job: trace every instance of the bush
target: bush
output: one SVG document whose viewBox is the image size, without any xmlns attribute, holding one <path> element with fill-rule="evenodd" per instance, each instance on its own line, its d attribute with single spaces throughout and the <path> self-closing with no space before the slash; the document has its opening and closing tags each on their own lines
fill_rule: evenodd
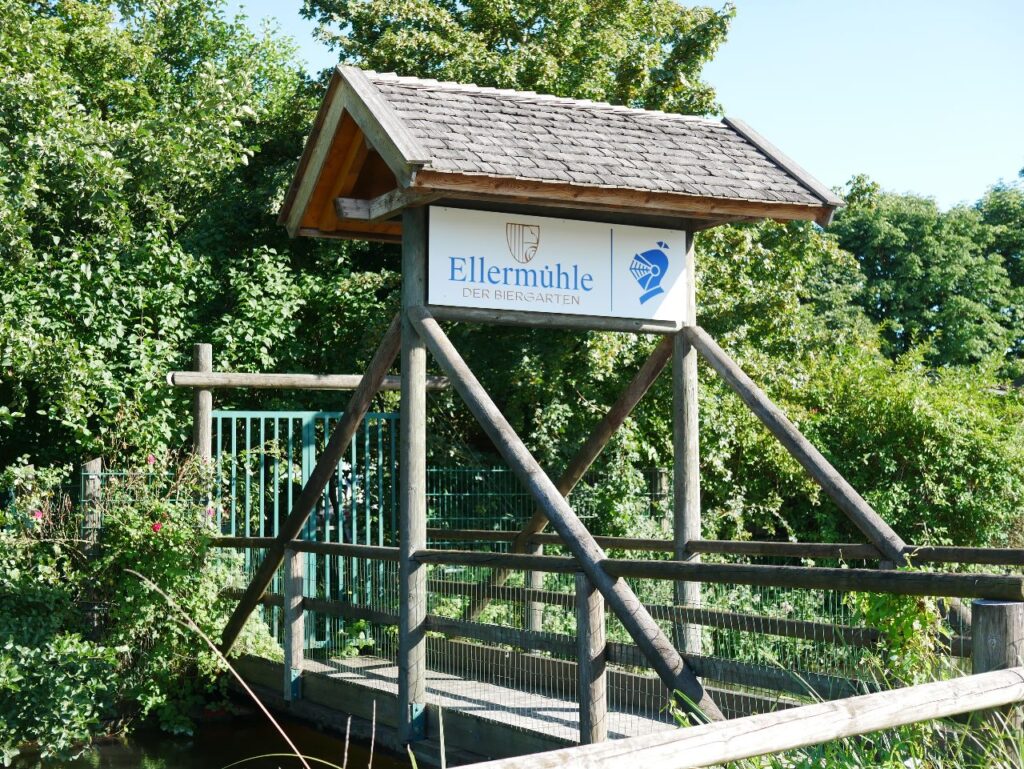
<svg viewBox="0 0 1024 769">
<path fill-rule="evenodd" d="M 43 756 L 67 756 L 83 749 L 95 734 L 125 729 L 150 716 L 169 732 L 189 732 L 191 710 L 210 697 L 220 696 L 218 659 L 169 610 L 163 598 L 125 571 L 135 569 L 172 596 L 208 636 L 218 636 L 234 604 L 220 595 L 225 588 L 242 586 L 242 561 L 237 553 L 210 549 L 210 538 L 218 534 L 212 508 L 206 501 L 212 486 L 211 468 L 192 459 L 176 467 L 151 455 L 147 468 L 111 478 L 104 488 L 99 512 L 103 523 L 100 540 L 93 545 L 80 537 L 82 518 L 60 495 L 28 481 L 24 470 L 6 474 L 20 484 L 25 503 L 0 518 L 0 685 L 0 758 L 8 763 L 23 743 L 37 743 Z M 235 648 L 275 656 L 279 651 L 261 623 L 251 623 Z"/>
</svg>

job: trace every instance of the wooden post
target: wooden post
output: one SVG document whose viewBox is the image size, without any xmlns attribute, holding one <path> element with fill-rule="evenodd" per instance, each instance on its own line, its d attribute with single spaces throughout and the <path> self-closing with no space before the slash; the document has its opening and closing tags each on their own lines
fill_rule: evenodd
<svg viewBox="0 0 1024 769">
<path fill-rule="evenodd" d="M 975 674 L 1015 668 L 1024 664 L 1024 602 L 979 599 L 972 602 L 972 669 Z M 1024 725 L 1024 716 L 1021 706 L 995 711 L 989 711 L 981 716 L 991 720 L 999 728 L 1006 726 L 1019 731 Z"/>
<path fill-rule="evenodd" d="M 603 568 L 607 556 L 526 447 L 426 308 L 409 308 L 408 313 L 430 351 L 449 377 L 453 386 L 522 484 L 529 491 L 590 579 L 670 691 L 680 690 L 710 720 L 721 720 L 723 715 L 692 671 L 625 581 L 610 575 Z"/>
<path fill-rule="evenodd" d="M 361 424 L 380 385 L 399 352 L 401 337 L 399 318 L 396 314 L 385 334 L 358 387 L 353 393 L 343 414 L 308 479 L 293 504 L 292 509 L 280 527 L 278 535 L 270 546 L 223 631 L 220 650 L 226 655 L 232 647 L 247 619 L 268 587 L 282 562 L 286 544 L 298 536 L 334 474 L 352 439 Z"/>
<path fill-rule="evenodd" d="M 542 631 L 544 603 L 537 601 L 530 600 L 525 603 L 525 619 L 524 626 L 528 631 Z M 525 586 L 531 589 L 542 590 L 544 586 L 544 577 L 543 572 L 535 571 L 527 571 L 525 575 Z M 539 543 L 526 546 L 526 553 L 533 555 L 544 555 L 544 545 Z"/>
<path fill-rule="evenodd" d="M 204 461 L 210 460 L 212 456 L 212 391 L 208 389 L 196 389 L 194 393 L 193 412 L 193 451 Z M 193 367 L 196 372 L 205 373 L 211 373 L 213 369 L 212 362 L 212 345 L 204 343 L 194 344 L 193 359 Z"/>
<path fill-rule="evenodd" d="M 685 335 L 681 333 L 675 336 L 673 347 L 673 503 L 674 559 L 700 561 L 699 555 L 688 552 L 688 542 L 702 538 L 702 519 L 700 495 L 698 399 L 698 354 Z M 701 654 L 701 626 L 690 624 L 674 625 L 675 641 L 681 652 L 693 654 Z M 687 283 L 687 324 L 695 324 L 695 279 L 693 237 L 689 235 L 686 257 Z M 699 608 L 701 602 L 701 588 L 698 582 L 675 582 L 674 587 L 675 605 Z"/>
<path fill-rule="evenodd" d="M 284 558 L 284 636 L 283 640 L 284 654 L 284 670 L 283 691 L 285 700 L 291 702 L 301 698 L 301 677 L 304 649 L 304 623 L 303 604 L 305 555 L 287 547 Z"/>
<path fill-rule="evenodd" d="M 400 555 L 399 566 L 400 594 L 398 667 L 399 671 L 399 739 L 405 743 L 424 739 L 426 735 L 426 640 L 425 635 L 427 600 L 426 586 L 427 566 L 412 560 L 412 554 L 426 547 L 426 349 L 409 316 L 409 308 L 422 307 L 425 301 L 426 249 L 426 208 L 413 208 L 403 212 L 402 269 L 402 332 L 400 442 Z"/>
<path fill-rule="evenodd" d="M 576 599 L 579 716 L 580 744 L 589 744 L 607 740 L 607 700 L 605 650 L 606 646 L 604 600 L 584 573 L 577 573 L 575 577 Z"/>
<path fill-rule="evenodd" d="M 102 462 L 102 458 L 95 458 L 84 463 L 82 471 L 83 475 L 83 501 L 85 510 L 83 524 L 83 538 L 88 542 L 90 547 L 97 542 L 101 526 Z"/>
</svg>

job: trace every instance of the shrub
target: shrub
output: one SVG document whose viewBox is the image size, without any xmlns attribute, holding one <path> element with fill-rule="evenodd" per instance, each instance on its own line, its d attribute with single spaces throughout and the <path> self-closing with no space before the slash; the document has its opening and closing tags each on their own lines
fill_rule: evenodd
<svg viewBox="0 0 1024 769">
<path fill-rule="evenodd" d="M 4 514 L 0 539 L 0 758 L 8 763 L 23 743 L 37 743 L 43 756 L 69 756 L 82 749 L 92 737 L 105 731 L 127 729 L 142 719 L 153 716 L 166 731 L 189 732 L 189 711 L 210 696 L 219 696 L 219 663 L 205 645 L 167 611 L 165 600 L 124 570 L 137 570 L 174 598 L 206 633 L 215 638 L 226 623 L 233 603 L 221 595 L 225 587 L 239 587 L 244 574 L 240 555 L 210 548 L 211 537 L 218 534 L 212 508 L 206 501 L 212 488 L 212 469 L 193 459 L 179 465 L 151 456 L 146 468 L 112 477 L 103 490 L 99 511 L 103 523 L 98 543 L 84 542 L 79 533 L 83 517 L 57 493 L 21 483 L 28 502 Z M 261 623 L 250 623 L 236 649 L 274 656 L 280 652 Z"/>
</svg>

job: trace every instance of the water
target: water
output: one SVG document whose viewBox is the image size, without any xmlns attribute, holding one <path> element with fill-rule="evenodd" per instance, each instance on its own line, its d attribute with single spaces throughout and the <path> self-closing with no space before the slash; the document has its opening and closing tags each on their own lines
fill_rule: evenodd
<svg viewBox="0 0 1024 769">
<path fill-rule="evenodd" d="M 294 755 L 259 759 L 255 757 L 272 753 L 286 753 L 290 750 L 280 735 L 264 717 L 253 715 L 200 724 L 192 737 L 170 736 L 157 731 L 137 731 L 124 743 L 102 744 L 75 760 L 40 762 L 37 756 L 25 755 L 15 760 L 14 769 L 116 769 L 223 769 L 233 764 L 243 769 L 290 769 L 303 766 Z M 310 769 L 325 769 L 329 764 L 343 766 L 345 749 L 344 739 L 321 732 L 295 721 L 278 719 L 292 740 L 309 760 Z M 374 750 L 372 765 L 374 769 L 409 769 L 409 762 L 381 749 L 378 744 Z M 369 745 L 351 742 L 348 748 L 347 769 L 366 769 L 369 765 Z"/>
</svg>

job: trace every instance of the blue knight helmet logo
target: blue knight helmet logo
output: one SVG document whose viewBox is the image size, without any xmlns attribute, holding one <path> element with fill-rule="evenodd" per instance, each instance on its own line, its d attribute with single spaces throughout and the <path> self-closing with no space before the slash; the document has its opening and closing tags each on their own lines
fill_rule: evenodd
<svg viewBox="0 0 1024 769">
<path fill-rule="evenodd" d="M 651 249 L 635 255 L 629 269 L 631 274 L 645 292 L 640 297 L 640 303 L 644 304 L 650 299 L 665 292 L 660 285 L 668 269 L 669 259 L 663 250 L 669 248 L 666 243 L 659 241 L 657 249 Z"/>
</svg>

